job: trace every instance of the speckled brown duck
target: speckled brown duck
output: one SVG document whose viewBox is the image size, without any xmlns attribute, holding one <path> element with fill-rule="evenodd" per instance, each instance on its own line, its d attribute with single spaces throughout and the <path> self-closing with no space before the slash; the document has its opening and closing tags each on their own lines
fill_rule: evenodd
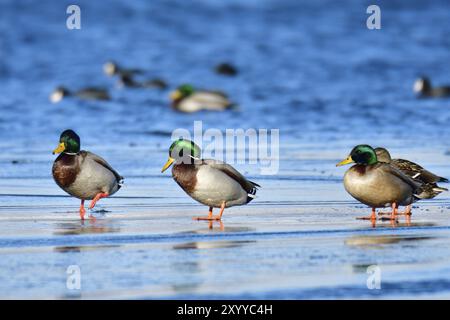
<svg viewBox="0 0 450 320">
<path fill-rule="evenodd" d="M 380 148 L 375 148 L 375 150 L 377 157 L 380 162 L 388 163 L 392 165 L 401 171 L 408 176 L 414 179 L 422 182 L 422 193 L 418 196 L 422 199 L 431 199 L 435 197 L 441 193 L 448 190 L 437 185 L 438 182 L 448 182 L 448 179 L 439 176 L 427 170 L 421 166 L 411 161 L 404 159 L 392 159 L 390 154 L 388 150 L 384 148 L 378 147 Z M 408 207 L 406 211 L 411 211 Z"/>
<path fill-rule="evenodd" d="M 202 220 L 221 220 L 225 208 L 234 206 L 245 205 L 255 198 L 256 191 L 259 185 L 248 180 L 234 168 L 226 163 L 210 159 L 200 159 L 201 150 L 195 143 L 189 140 L 179 139 L 172 144 L 169 150 L 169 158 L 162 169 L 162 173 L 173 164 L 172 173 L 173 178 L 186 193 L 195 200 L 209 207 L 209 213 L 207 217 L 199 217 L 193 219 Z M 213 208 L 220 208 L 220 212 L 218 216 L 213 216 Z"/>
<path fill-rule="evenodd" d="M 54 162 L 52 170 L 53 176 L 55 181 L 59 187 L 69 194 L 81 200 L 80 211 L 79 209 L 81 219 L 84 220 L 85 212 L 84 204 L 85 200 L 93 200 L 88 208 L 93 209 L 98 200 L 112 195 L 120 189 L 123 178 L 101 157 L 89 151 L 80 150 L 80 138 L 73 130 L 65 130 L 60 137 L 60 142 L 58 146 L 53 152 L 53 154 L 60 154 Z"/>
</svg>

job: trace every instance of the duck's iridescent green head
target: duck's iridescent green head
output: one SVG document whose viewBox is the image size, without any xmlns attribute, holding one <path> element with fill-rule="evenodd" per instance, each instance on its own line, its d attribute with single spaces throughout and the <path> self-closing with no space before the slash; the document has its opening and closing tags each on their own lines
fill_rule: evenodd
<svg viewBox="0 0 450 320">
<path fill-rule="evenodd" d="M 53 151 L 53 154 L 65 153 L 68 154 L 77 154 L 80 150 L 80 139 L 78 135 L 72 130 L 68 129 L 70 130 L 66 130 L 61 134 L 58 147 Z"/>
<path fill-rule="evenodd" d="M 200 159 L 201 151 L 200 147 L 193 142 L 189 140 L 185 139 L 180 139 L 174 142 L 173 142 L 169 149 L 169 158 L 168 160 L 160 172 L 163 172 L 169 168 L 174 162 L 178 163 L 191 164 L 193 163 L 194 159 Z"/>
<path fill-rule="evenodd" d="M 174 91 L 170 94 L 170 99 L 173 101 L 178 101 L 190 96 L 191 95 L 195 92 L 195 90 L 193 86 L 188 84 L 184 84 L 180 86 Z"/>
<path fill-rule="evenodd" d="M 377 156 L 375 151 L 371 146 L 367 145 L 359 145 L 355 147 L 354 147 L 349 156 L 344 160 L 338 163 L 336 166 L 340 166 L 352 163 L 355 163 L 363 165 L 372 165 L 377 163 L 378 161 Z"/>
</svg>

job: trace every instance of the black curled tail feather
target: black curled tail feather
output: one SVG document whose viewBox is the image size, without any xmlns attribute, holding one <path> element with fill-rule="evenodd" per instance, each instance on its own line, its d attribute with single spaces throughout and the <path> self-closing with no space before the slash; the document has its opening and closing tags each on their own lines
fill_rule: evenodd
<svg viewBox="0 0 450 320">
<path fill-rule="evenodd" d="M 118 178 L 117 176 L 118 189 L 116 190 L 119 190 L 122 186 L 124 182 L 124 177 L 120 176 Z"/>
<path fill-rule="evenodd" d="M 253 187 L 249 192 L 247 198 L 247 203 L 251 202 L 256 196 L 256 193 L 258 189 L 256 188 L 261 187 L 261 186 L 253 182 L 249 181 L 253 186 Z"/>
</svg>

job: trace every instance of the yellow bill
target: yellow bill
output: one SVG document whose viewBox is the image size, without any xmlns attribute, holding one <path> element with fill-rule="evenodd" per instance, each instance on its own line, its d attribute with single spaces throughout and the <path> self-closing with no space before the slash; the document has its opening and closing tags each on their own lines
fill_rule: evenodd
<svg viewBox="0 0 450 320">
<path fill-rule="evenodd" d="M 351 156 L 349 156 L 344 160 L 343 160 L 337 164 L 335 165 L 337 166 L 341 166 L 349 164 L 354 162 Z"/>
<path fill-rule="evenodd" d="M 173 101 L 180 100 L 178 99 L 182 98 L 182 93 L 178 90 L 174 90 L 176 91 L 171 92 L 170 97 L 171 100 Z"/>
<path fill-rule="evenodd" d="M 61 142 L 58 146 L 53 152 L 53 154 L 59 154 L 66 150 L 65 144 L 64 142 Z"/>
<path fill-rule="evenodd" d="M 174 159 L 170 157 L 169 157 L 168 161 L 166 163 L 163 167 L 161 171 L 162 172 L 163 172 L 169 168 L 173 163 L 176 160 Z"/>
</svg>

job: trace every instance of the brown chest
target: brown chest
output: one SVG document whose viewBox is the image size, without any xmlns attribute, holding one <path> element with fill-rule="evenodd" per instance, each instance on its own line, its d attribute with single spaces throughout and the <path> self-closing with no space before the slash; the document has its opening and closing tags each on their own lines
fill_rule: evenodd
<svg viewBox="0 0 450 320">
<path fill-rule="evenodd" d="M 53 165 L 52 171 L 55 182 L 61 187 L 64 188 L 69 187 L 75 181 L 78 174 L 80 170 L 76 156 L 77 155 L 73 155 L 61 154 L 55 161 Z"/>
<path fill-rule="evenodd" d="M 188 164 L 177 164 L 173 166 L 172 175 L 174 179 L 180 186 L 184 190 L 189 193 L 193 192 L 197 183 L 197 173 L 198 169 L 194 165 Z"/>
<path fill-rule="evenodd" d="M 353 168 L 355 173 L 356 173 L 360 175 L 364 175 L 366 172 L 368 168 L 366 167 L 368 166 L 362 165 L 355 165 Z"/>
</svg>

